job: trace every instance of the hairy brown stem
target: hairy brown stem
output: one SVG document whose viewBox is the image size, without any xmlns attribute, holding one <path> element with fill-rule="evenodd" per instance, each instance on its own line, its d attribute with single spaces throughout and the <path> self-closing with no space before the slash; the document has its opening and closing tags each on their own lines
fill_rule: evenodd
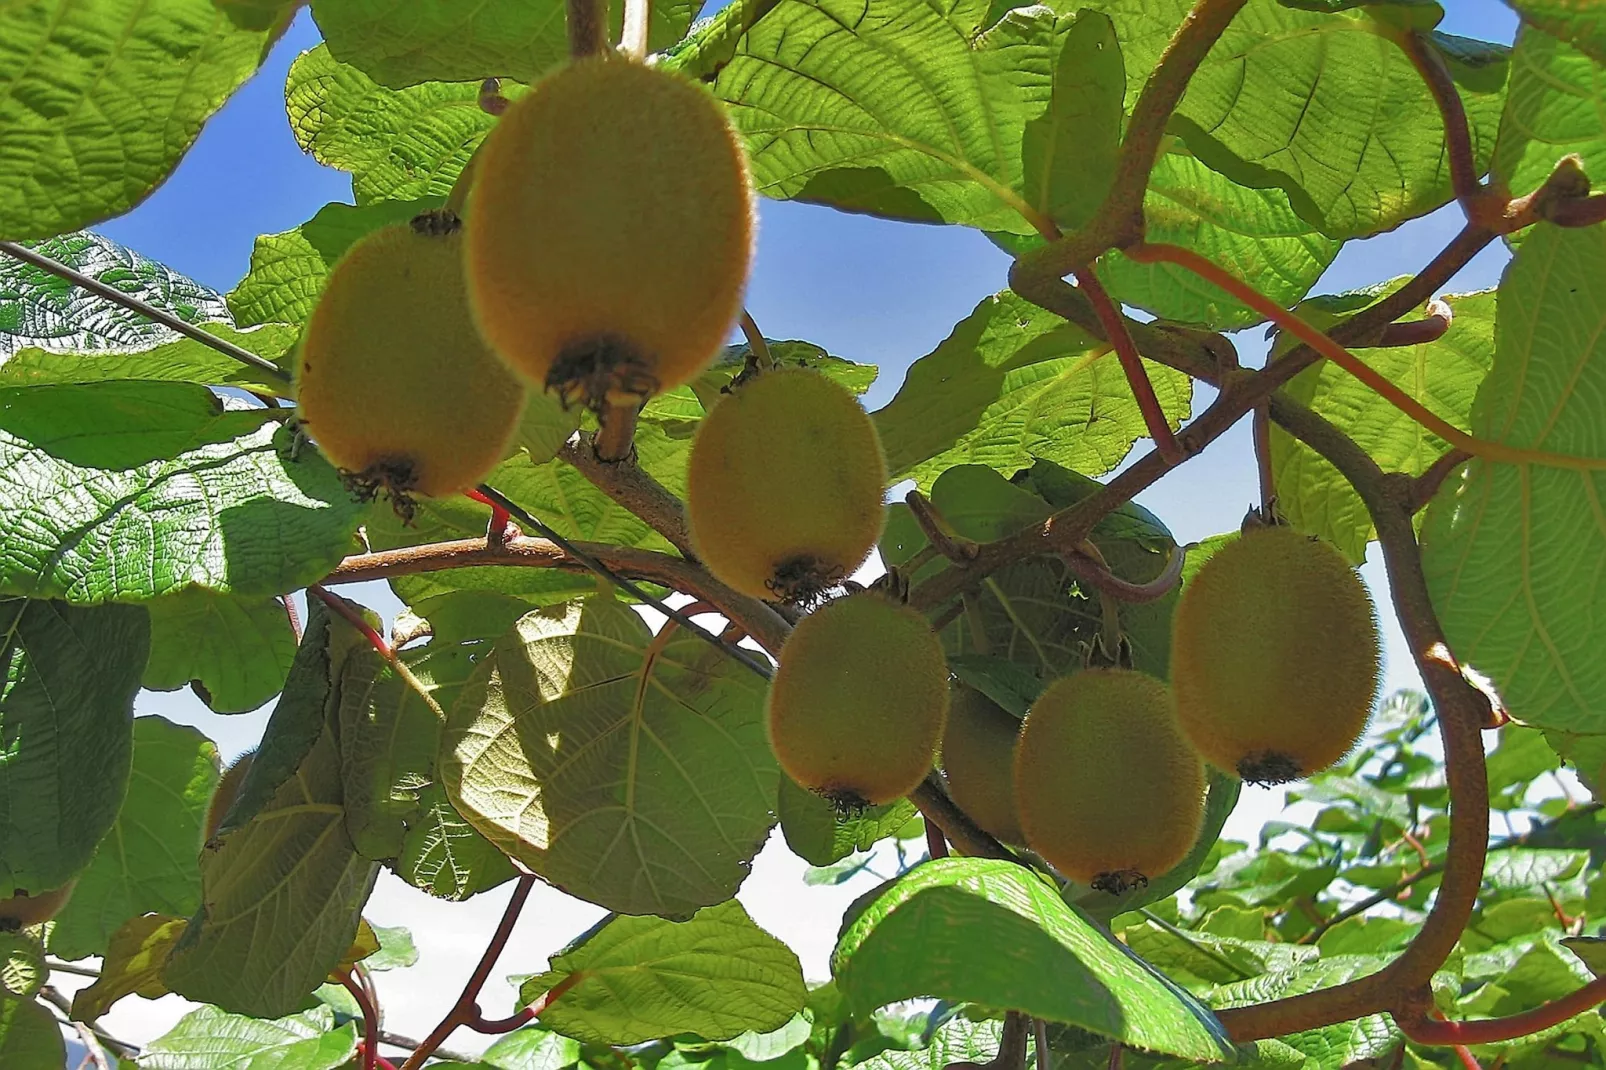
<svg viewBox="0 0 1606 1070">
<path fill-rule="evenodd" d="M 1016 861 L 1016 856 L 997 840 L 974 823 L 951 799 L 941 785 L 937 775 L 933 772 L 909 796 L 909 800 L 919 809 L 926 821 L 937 826 L 957 851 L 968 856 Z"/>
<path fill-rule="evenodd" d="M 1165 569 L 1155 579 L 1142 583 L 1137 583 L 1115 576 L 1104 562 L 1097 560 L 1080 550 L 1062 554 L 1061 558 L 1075 577 L 1119 602 L 1144 603 L 1155 601 L 1163 597 L 1179 585 L 1187 553 L 1180 547 L 1173 547 Z"/>
<path fill-rule="evenodd" d="M 1253 409 L 1253 444 L 1257 467 L 1260 501 L 1260 513 L 1267 524 L 1275 521 L 1276 500 L 1275 477 L 1272 461 L 1272 446 L 1269 415 L 1267 403 L 1261 402 Z"/>
<path fill-rule="evenodd" d="M 608 5 L 606 0 L 566 0 L 566 18 L 570 57 L 578 59 L 602 54 L 608 50 Z"/>
<path fill-rule="evenodd" d="M 687 558 L 696 558 L 683 503 L 632 458 L 614 462 L 601 458 L 594 435 L 582 431 L 558 451 L 557 458 L 572 466 L 609 498 L 655 530 Z"/>
<path fill-rule="evenodd" d="M 977 546 L 976 542 L 957 536 L 927 497 L 917 490 L 911 490 L 904 499 L 911 515 L 934 550 L 950 561 L 963 563 L 974 558 Z"/>
</svg>

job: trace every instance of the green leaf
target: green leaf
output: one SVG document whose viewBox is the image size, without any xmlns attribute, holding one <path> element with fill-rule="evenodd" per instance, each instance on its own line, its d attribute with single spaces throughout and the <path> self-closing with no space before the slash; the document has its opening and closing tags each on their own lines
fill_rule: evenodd
<svg viewBox="0 0 1606 1070">
<path fill-rule="evenodd" d="M 1377 233 L 1433 210 L 1452 198 L 1442 121 L 1433 97 L 1405 54 L 1386 38 L 1391 31 L 1362 9 L 1325 14 L 1292 10 L 1272 0 L 1252 0 L 1234 19 L 1200 66 L 1169 126 L 1201 160 L 1244 186 L 1283 188 L 1298 214 L 1334 239 Z M 1191 4 L 1190 0 L 1104 0 L 1096 5 L 1114 18 L 1126 63 L 1130 106 Z M 1504 84 L 1504 57 L 1497 45 L 1476 52 L 1456 46 L 1467 43 L 1435 35 L 1465 102 L 1480 171 L 1492 148 Z"/>
<path fill-rule="evenodd" d="M 364 967 L 372 971 L 387 971 L 416 965 L 419 956 L 411 931 L 404 927 L 371 926 L 379 942 L 379 950 L 362 959 Z"/>
<path fill-rule="evenodd" d="M 905 799 L 850 814 L 842 814 L 833 803 L 799 786 L 788 777 L 780 777 L 776 809 L 787 845 L 794 853 L 814 866 L 829 866 L 857 852 L 870 850 L 878 841 L 897 834 L 917 815 L 914 807 Z"/>
<path fill-rule="evenodd" d="M 163 969 L 186 924 L 183 918 L 157 914 L 128 918 L 111 936 L 105 948 L 100 975 L 94 982 L 74 995 L 72 1011 L 73 1020 L 91 1022 L 106 1014 L 114 1004 L 126 996 L 135 995 L 154 1000 L 168 994 L 169 990 L 162 976 Z"/>
<path fill-rule="evenodd" d="M 1002 1031 L 1002 1022 L 995 1019 L 974 1019 L 960 1014 L 949 1019 L 931 1036 L 929 1045 L 910 1051 L 892 1047 L 854 1064 L 854 1070 L 943 1070 L 952 1063 L 971 1063 L 986 1065 L 997 1055 Z M 1035 1053 L 1035 1039 L 1028 1037 L 1028 1052 Z"/>
<path fill-rule="evenodd" d="M 1304 994 L 1376 973 L 1388 965 L 1390 955 L 1345 955 L 1328 957 L 1211 989 L 1205 997 L 1214 1007 L 1236 1007 Z M 1318 1066 L 1335 1068 L 1392 1053 L 1403 1038 L 1386 1014 L 1371 1014 L 1351 1021 L 1278 1037 L 1281 1042 L 1318 1061 Z"/>
<path fill-rule="evenodd" d="M 560 984 L 570 985 L 539 1014 L 541 1023 L 561 1034 L 589 1043 L 624 1045 L 687 1032 L 709 1040 L 726 1040 L 748 1031 L 767 1031 L 783 1025 L 804 1005 L 805 989 L 800 965 L 793 951 L 754 923 L 739 903 L 730 901 L 701 909 L 687 921 L 675 922 L 653 917 L 613 917 L 552 958 L 548 971 L 523 982 L 520 1001 L 529 1005 Z"/>
<path fill-rule="evenodd" d="M 228 307 L 239 327 L 269 323 L 304 324 L 310 315 L 331 267 L 358 239 L 385 225 L 406 221 L 443 203 L 443 198 L 434 197 L 417 200 L 385 200 L 359 207 L 337 202 L 323 206 L 311 220 L 292 230 L 260 236 L 254 242 L 249 273 L 227 296 Z"/>
<path fill-rule="evenodd" d="M 435 782 L 419 791 L 419 813 L 408 826 L 400 854 L 391 867 L 403 880 L 435 897 L 454 901 L 465 899 L 512 879 L 518 874 L 507 856 L 469 824 L 454 808 L 442 784 Z"/>
<path fill-rule="evenodd" d="M 203 124 L 256 69 L 271 42 L 267 34 L 238 27 L 209 0 L 150 0 L 140 3 L 45 0 L 0 7 L 0 128 L 7 131 L 6 150 L 0 156 L 0 232 L 14 240 L 61 234 L 123 213 L 141 202 L 170 172 L 197 137 Z"/>
<path fill-rule="evenodd" d="M 1006 291 L 983 300 L 934 351 L 914 363 L 894 400 L 874 415 L 894 480 L 910 478 L 925 490 L 950 466 L 978 462 L 1008 475 L 1042 457 L 1093 476 L 1113 469 L 1147 431 L 1113 351 L 1075 326 Z M 1190 410 L 1191 381 L 1182 373 L 1145 361 L 1145 367 L 1173 427 L 1178 427 Z"/>
<path fill-rule="evenodd" d="M 757 189 L 766 196 L 794 199 L 911 221 L 960 223 L 1013 234 L 1036 234 L 1033 210 L 1019 192 L 1023 181 L 1021 146 L 1025 123 L 1043 110 L 1050 95 L 1056 16 L 1043 7 L 1008 13 L 1009 28 L 982 33 L 988 3 L 974 0 L 946 6 L 912 5 L 896 0 L 782 0 L 748 31 L 740 47 L 714 81 L 715 93 L 731 104 L 732 118 L 747 140 Z"/>
<path fill-rule="evenodd" d="M 60 1030 L 54 1017 L 43 1004 L 30 999 L 0 997 L 0 1064 L 8 1070 L 58 1070 L 66 1064 L 67 1054 Z"/>
<path fill-rule="evenodd" d="M 151 653 L 142 684 L 151 690 L 172 691 L 197 680 L 204 687 L 207 706 L 217 713 L 246 713 L 261 706 L 281 691 L 297 645 L 284 604 L 276 598 L 241 598 L 218 594 L 199 588 L 189 588 L 148 603 L 151 620 Z"/>
<path fill-rule="evenodd" d="M 134 351 L 53 352 L 38 348 L 22 348 L 0 366 L 0 386 L 32 386 L 50 384 L 87 384 L 118 380 L 142 380 L 226 386 L 277 396 L 288 395 L 288 381 L 242 363 L 190 338 L 179 338 L 163 344 Z M 206 323 L 206 330 L 255 354 L 282 364 L 295 338 L 294 333 L 279 324 L 241 332 L 223 323 Z"/>
<path fill-rule="evenodd" d="M 1295 212 L 1286 193 L 1277 188 L 1253 189 L 1236 183 L 1188 155 L 1173 151 L 1158 158 L 1144 199 L 1148 241 L 1177 244 L 1201 254 L 1238 277 L 1248 281 L 1276 303 L 1288 308 L 1301 300 L 1334 259 L 1342 243 L 1322 234 Z M 1143 265 L 1113 251 L 1098 261 L 1098 274 L 1114 298 L 1168 320 L 1228 330 L 1261 322 L 1263 317 L 1213 285 L 1176 266 L 1162 263 Z"/>
<path fill-rule="evenodd" d="M 581 1051 L 579 1041 L 535 1026 L 528 1026 L 509 1033 L 488 1047 L 482 1057 L 485 1064 L 498 1070 L 562 1070 L 579 1062 Z"/>
<path fill-rule="evenodd" d="M 116 820 L 129 780 L 132 750 L 132 708 L 147 655 L 149 631 L 144 609 L 125 606 L 85 608 L 47 601 L 0 599 L 0 657 L 6 671 L 0 694 L 0 899 L 19 889 L 36 893 L 60 887 L 88 864 L 98 844 Z"/>
<path fill-rule="evenodd" d="M 450 0 L 313 0 L 312 11 L 333 55 L 384 85 L 399 89 L 429 81 L 461 81 L 500 76 L 530 83 L 569 56 L 563 0 L 488 0 L 468 7 Z M 668 0 L 652 5 L 648 47 L 659 51 L 683 38 L 703 0 Z M 614 42 L 618 42 L 623 16 L 623 3 L 609 4 Z"/>
<path fill-rule="evenodd" d="M 199 853 L 206 810 L 218 780 L 217 747 L 195 729 L 155 716 L 143 716 L 134 720 L 132 768 L 128 790 L 111 831 L 102 840 L 88 869 L 79 876 L 72 895 L 48 936 L 52 953 L 69 960 L 105 954 L 113 933 L 128 920 L 150 912 L 185 917 L 198 907 L 200 895 Z"/>
<path fill-rule="evenodd" d="M 401 90 L 386 89 L 354 67 L 335 61 L 322 43 L 295 59 L 286 80 L 286 103 L 292 130 L 300 146 L 321 163 L 353 173 L 353 193 L 359 206 L 386 200 L 409 201 L 424 198 L 444 198 L 495 119 L 479 107 L 479 82 L 432 82 Z"/>
<path fill-rule="evenodd" d="M 1591 56 L 1538 29 L 1528 25 L 1520 31 L 1511 61 L 1510 84 L 1491 169 L 1517 195 L 1529 194 L 1543 183 L 1563 155 L 1577 153 L 1587 173 L 1598 177 L 1606 173 L 1606 78 Z"/>
<path fill-rule="evenodd" d="M 1064 231 L 1083 228 L 1104 200 L 1115 177 L 1123 114 L 1125 74 L 1113 24 L 1102 13 L 1083 11 L 1066 32 L 1053 71 L 1052 89 L 1047 110 L 1026 124 L 1022 148 L 1023 193 L 1038 213 L 1054 220 Z"/>
<path fill-rule="evenodd" d="M 859 901 L 857 914 L 845 923 L 833 957 L 833 974 L 851 1006 L 860 1014 L 902 999 L 927 996 L 1016 1009 L 1032 1016 L 1072 1025 L 1146 1049 L 1209 1062 L 1229 1057 L 1232 1046 L 1209 1011 L 1144 964 L 1056 895 L 1053 887 L 1017 864 L 995 860 L 951 858 L 925 863 Z"/>
<path fill-rule="evenodd" d="M 1506 0 L 1522 17 L 1523 21 L 1565 41 L 1590 55 L 1599 63 L 1606 64 L 1606 15 L 1594 0 Z"/>
<path fill-rule="evenodd" d="M 44 949 L 39 939 L 31 932 L 20 930 L 0 930 L 0 999 L 11 998 L 32 999 L 48 979 L 49 971 L 46 966 Z"/>
<path fill-rule="evenodd" d="M 1429 508 L 1422 527 L 1423 563 L 1431 596 L 1456 656 L 1492 678 L 1508 706 L 1535 727 L 1590 733 L 1606 729 L 1597 696 L 1606 685 L 1606 664 L 1593 653 L 1606 638 L 1579 592 L 1590 590 L 1606 551 L 1598 504 L 1606 494 L 1606 473 L 1473 460 L 1459 479 L 1448 480 Z M 1606 226 L 1566 230 L 1541 223 L 1528 237 L 1500 283 L 1494 363 L 1472 409 L 1471 431 L 1482 438 L 1599 461 L 1606 459 L 1598 399 L 1606 385 Z"/>
<path fill-rule="evenodd" d="M 327 726 L 290 778 L 249 822 L 209 842 L 201 857 L 202 904 L 166 965 L 164 977 L 171 990 L 192 1000 L 259 1017 L 282 1015 L 298 1008 L 348 952 L 358 931 L 361 911 L 377 876 L 377 866 L 357 853 L 345 830 L 339 753 L 333 731 Z"/>
<path fill-rule="evenodd" d="M 1351 350 L 1360 359 L 1429 410 L 1464 431 L 1469 429 L 1474 397 L 1495 359 L 1495 293 L 1487 292 L 1445 298 L 1454 313 L 1450 329 L 1437 341 L 1410 346 Z M 1284 389 L 1345 432 L 1387 471 L 1419 476 L 1451 447 L 1344 370 L 1325 361 L 1301 373 Z M 1272 427 L 1272 458 L 1279 508 L 1296 528 L 1332 542 L 1357 566 L 1365 561 L 1367 543 L 1375 536 L 1370 515 L 1351 485 L 1329 462 L 1277 426 Z"/>
<path fill-rule="evenodd" d="M 450 711 L 439 771 L 458 812 L 502 850 L 561 889 L 614 911 L 682 915 L 732 897 L 771 828 L 778 773 L 762 725 L 763 685 L 750 671 L 706 643 L 679 630 L 655 638 L 637 613 L 623 604 L 595 599 L 527 614 L 484 658 Z"/>
<path fill-rule="evenodd" d="M 289 460 L 290 437 L 265 409 L 227 410 L 205 388 L 177 383 L 118 382 L 75 386 L 46 386 L 0 389 L 0 532 L 8 551 L 0 565 L 0 590 L 85 603 L 150 599 L 194 586 L 241 595 L 276 595 L 321 579 L 348 551 L 359 511 L 334 469 L 310 448 Z"/>
<path fill-rule="evenodd" d="M 356 1022 L 335 1027 L 333 1011 L 321 1006 L 305 1013 L 270 1021 L 233 1015 L 215 1007 L 202 1007 L 185 1016 L 171 1031 L 149 1044 L 139 1056 L 140 1070 L 336 1070 L 353 1058 L 357 1047 Z"/>
</svg>

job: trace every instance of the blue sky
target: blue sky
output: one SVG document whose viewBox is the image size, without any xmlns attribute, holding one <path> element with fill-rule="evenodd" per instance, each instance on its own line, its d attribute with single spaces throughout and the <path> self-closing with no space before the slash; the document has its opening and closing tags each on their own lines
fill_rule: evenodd
<svg viewBox="0 0 1606 1070">
<path fill-rule="evenodd" d="M 1008 260 L 980 234 L 959 228 L 890 223 L 805 205 L 766 201 L 762 209 L 758 259 L 747 303 L 769 337 L 808 339 L 847 359 L 878 364 L 882 374 L 866 400 L 872 409 L 892 398 L 909 363 L 929 351 L 985 296 L 1004 287 Z M 138 209 L 97 229 L 108 236 L 224 292 L 245 273 L 255 236 L 296 227 L 329 201 L 350 201 L 350 179 L 303 156 L 291 135 L 283 107 L 283 79 L 295 54 L 318 43 L 317 28 L 304 12 L 255 78 L 215 117 L 172 178 Z M 469 970 L 506 896 L 498 890 L 463 905 L 435 903 L 389 879 L 381 883 L 368 915 L 379 924 L 412 926 L 425 958 L 420 969 L 380 977 L 381 992 L 392 1011 L 387 1027 L 420 1036 Z M 1242 425 L 1140 498 L 1186 542 L 1235 527 L 1257 494 L 1248 427 Z M 741 896 L 756 918 L 798 949 L 811 976 L 819 976 L 842 908 L 863 883 L 837 889 L 801 888 L 801 863 L 772 843 Z M 1316 289 L 1320 293 L 1346 289 L 1420 268 L 1461 226 L 1454 207 L 1378 238 L 1348 245 Z M 516 933 L 512 950 L 498 973 L 539 969 L 542 958 L 596 918 L 594 909 L 542 888 Z M 142 695 L 138 709 L 199 725 L 231 756 L 256 740 L 268 711 L 232 718 L 213 716 L 186 692 Z M 1510 41 L 1517 20 L 1498 0 L 1448 0 L 1447 32 Z M 131 998 L 105 1023 L 120 1035 L 143 1041 L 164 1031 L 184 1008 L 170 996 L 156 1006 Z M 1281 803 L 1281 793 L 1248 792 L 1229 832 L 1249 836 Z M 1448 289 L 1462 291 L 1493 286 L 1505 261 L 1502 250 L 1486 250 Z M 1396 630 L 1388 645 L 1391 687 L 1415 681 Z M 1238 337 L 1247 362 L 1257 363 L 1264 349 L 1259 328 Z M 387 611 L 396 605 L 377 584 L 357 595 Z M 511 991 L 493 983 L 485 1008 L 494 1016 Z M 1381 572 L 1374 562 L 1363 572 L 1382 600 Z M 455 1037 L 454 1047 L 474 1047 L 471 1038 Z"/>
</svg>

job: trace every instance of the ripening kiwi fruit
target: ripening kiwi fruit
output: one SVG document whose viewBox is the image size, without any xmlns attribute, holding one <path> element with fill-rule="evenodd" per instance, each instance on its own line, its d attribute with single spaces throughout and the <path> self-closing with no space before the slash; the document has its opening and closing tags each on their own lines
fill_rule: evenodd
<svg viewBox="0 0 1606 1070">
<path fill-rule="evenodd" d="M 1024 842 L 1015 801 L 1014 786 L 1015 746 L 1021 730 L 1021 721 L 975 689 L 961 683 L 952 687 L 949 711 L 941 747 L 941 762 L 951 798 L 980 827 L 1004 843 L 1019 844 Z"/>
<path fill-rule="evenodd" d="M 1052 682 L 1028 711 L 1015 752 L 1015 799 L 1026 844 L 1066 877 L 1116 894 L 1169 871 L 1186 857 L 1199 836 L 1204 814 L 1205 775 L 1202 761 L 1178 726 L 1169 690 L 1163 682 L 1147 674 L 1125 669 L 1090 668 Z"/>
<path fill-rule="evenodd" d="M 931 769 L 949 705 L 947 663 L 938 639 L 924 616 L 871 590 L 831 602 L 803 618 L 785 642 L 766 702 L 769 739 L 781 767 L 797 784 L 821 794 L 844 809 L 891 802 L 910 793 Z"/>
<path fill-rule="evenodd" d="M 869 554 L 884 527 L 883 492 L 888 473 L 874 424 L 849 389 L 806 367 L 760 373 L 722 398 L 700 424 L 689 456 L 687 516 L 698 555 L 717 578 L 746 595 L 769 600 L 806 603 L 849 575 Z"/>
<path fill-rule="evenodd" d="M 1184 590 L 1175 613 L 1171 669 L 1179 720 L 1200 753 L 1213 764 L 1252 782 L 1274 784 L 1313 774 L 1336 764 L 1352 749 L 1366 727 L 1380 684 L 1380 643 L 1374 607 L 1358 575 L 1335 547 L 1286 527 L 1254 527 L 1210 557 Z"/>
<path fill-rule="evenodd" d="M 402 508 L 413 493 L 437 497 L 470 488 L 504 457 L 523 409 L 524 387 L 485 346 L 470 316 L 462 267 L 462 239 L 456 217 L 432 212 L 411 222 L 389 225 L 360 238 L 334 266 L 301 339 L 297 372 L 297 400 L 301 422 L 355 490 L 367 496 L 386 490 Z"/>
<path fill-rule="evenodd" d="M 55 889 L 31 895 L 20 892 L 9 898 L 0 899 L 0 931 L 13 930 L 43 923 L 56 917 L 65 906 L 70 898 L 76 883 L 76 878 Z"/>
<path fill-rule="evenodd" d="M 557 392 L 566 404 L 629 405 L 693 379 L 717 356 L 738 316 L 753 245 L 753 198 L 744 153 L 719 101 L 700 86 L 678 75 L 614 56 L 577 60 L 549 75 L 508 108 L 483 144 L 468 202 L 466 261 L 472 300 L 483 333 L 508 364 L 529 381 Z"/>
<path fill-rule="evenodd" d="M 203 842 L 210 842 L 215 836 L 230 808 L 238 797 L 250 770 L 255 753 L 254 748 L 242 754 L 225 769 L 214 791 L 205 819 Z"/>
</svg>

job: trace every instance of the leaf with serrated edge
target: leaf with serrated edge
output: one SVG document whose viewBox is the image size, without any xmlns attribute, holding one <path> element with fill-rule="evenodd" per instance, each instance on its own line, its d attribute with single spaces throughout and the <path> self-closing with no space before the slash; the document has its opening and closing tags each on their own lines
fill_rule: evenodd
<svg viewBox="0 0 1606 1070">
<path fill-rule="evenodd" d="M 738 902 L 730 901 L 702 909 L 683 923 L 648 917 L 614 917 L 551 959 L 550 970 L 524 982 L 520 1000 L 528 1005 L 559 984 L 569 985 L 540 1014 L 542 1025 L 584 1042 L 621 1045 L 687 1032 L 715 1041 L 779 1027 L 804 1006 L 805 987 L 798 959 L 788 947 L 756 925 Z"/>
<path fill-rule="evenodd" d="M 442 743 L 441 776 L 454 806 L 473 826 L 508 854 L 568 893 L 620 912 L 684 915 L 732 896 L 770 830 L 778 772 L 762 726 L 763 683 L 723 652 L 678 629 L 656 639 L 636 612 L 622 604 L 595 599 L 527 614 L 496 645 L 458 695 Z"/>
<path fill-rule="evenodd" d="M 173 1029 L 144 1048 L 139 1057 L 140 1070 L 194 1070 L 198 1067 L 255 1069 L 259 1066 L 279 1070 L 334 1070 L 347 1064 L 357 1051 L 357 1023 L 349 1022 L 336 1028 L 333 1013 L 327 1006 L 271 1021 L 234 1015 L 215 1007 L 202 1007 L 186 1015 Z"/>
</svg>

